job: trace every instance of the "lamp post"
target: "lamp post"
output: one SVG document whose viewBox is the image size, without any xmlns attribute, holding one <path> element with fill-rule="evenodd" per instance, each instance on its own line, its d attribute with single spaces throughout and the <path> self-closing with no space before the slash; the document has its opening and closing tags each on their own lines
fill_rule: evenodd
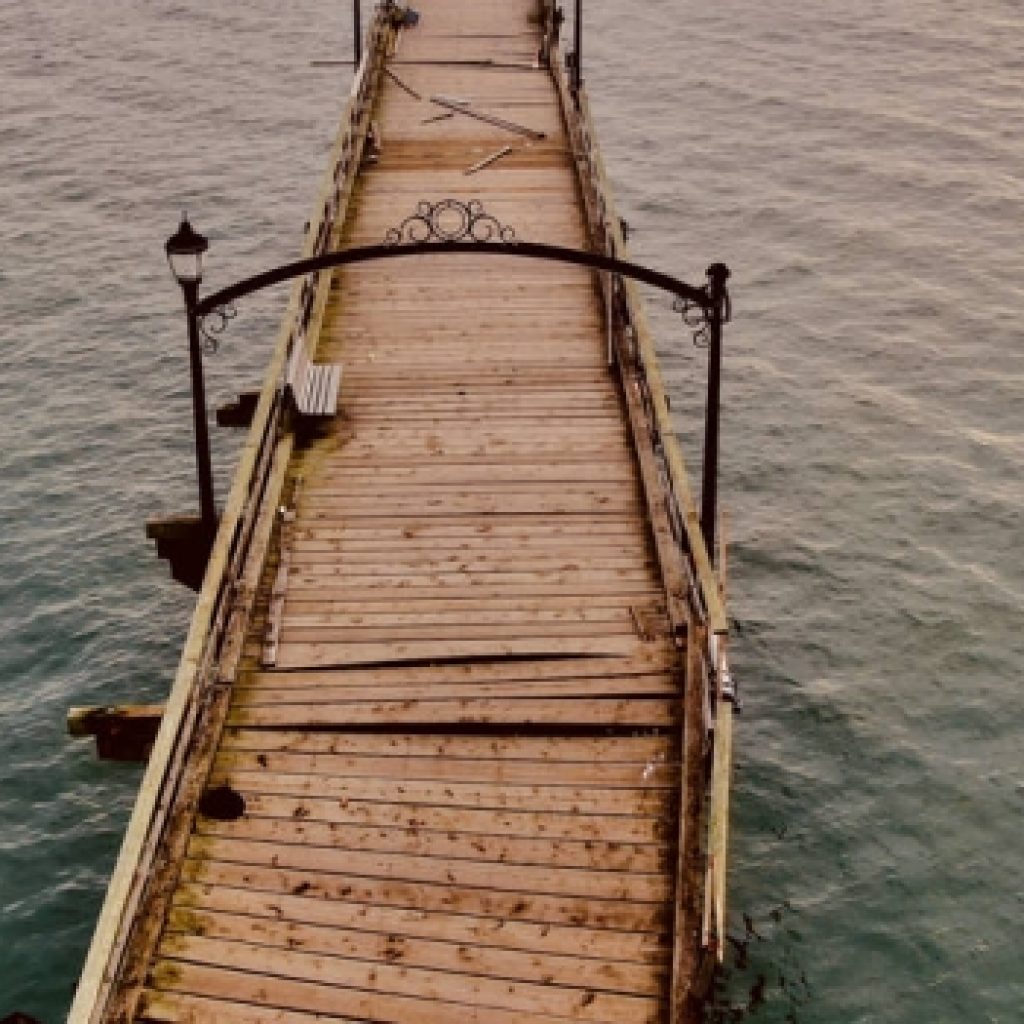
<svg viewBox="0 0 1024 1024">
<path fill-rule="evenodd" d="M 211 542 L 216 531 L 217 519 L 214 496 L 198 318 L 196 312 L 199 285 L 202 278 L 203 257 L 208 247 L 208 239 L 194 230 L 184 214 L 177 231 L 167 241 L 165 247 L 167 258 L 172 272 L 182 289 L 186 309 L 194 419 L 194 431 L 202 531 L 207 542 Z"/>
<path fill-rule="evenodd" d="M 720 393 L 722 355 L 722 325 L 728 318 L 729 301 L 726 283 L 730 275 L 729 268 L 720 262 L 707 267 L 708 314 L 707 318 L 709 358 L 704 450 L 701 497 L 701 529 L 709 557 L 714 564 L 715 553 L 718 453 L 719 447 Z"/>
<path fill-rule="evenodd" d="M 582 27 L 583 13 L 582 0 L 575 0 L 574 15 L 574 50 L 573 73 L 573 90 L 578 93 L 582 84 Z"/>
<path fill-rule="evenodd" d="M 362 56 L 362 38 L 361 19 L 360 0 L 353 0 L 353 16 L 354 26 L 353 30 L 354 50 L 354 66 L 358 71 Z"/>
</svg>

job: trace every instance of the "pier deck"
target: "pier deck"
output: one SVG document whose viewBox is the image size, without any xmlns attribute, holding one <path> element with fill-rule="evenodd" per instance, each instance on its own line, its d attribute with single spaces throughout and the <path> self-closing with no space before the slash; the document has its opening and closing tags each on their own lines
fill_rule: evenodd
<svg viewBox="0 0 1024 1024">
<path fill-rule="evenodd" d="M 242 604 L 224 611 L 225 636 L 207 662 L 213 682 L 163 772 L 164 818 L 148 826 L 149 874 L 119 910 L 115 971 L 92 956 L 72 1019 L 294 1023 L 318 1020 L 510 1023 L 524 1021 L 650 1022 L 687 1019 L 700 963 L 701 841 L 680 831 L 704 826 L 705 709 L 697 692 L 704 625 L 686 607 L 686 558 L 665 552 L 669 530 L 651 436 L 635 429 L 643 412 L 627 377 L 608 365 L 608 334 L 600 284 L 589 269 L 507 258 L 448 255 L 377 262 L 322 275 L 306 319 L 317 361 L 344 364 L 340 414 L 313 430 L 282 419 L 233 589 Z M 535 0 L 423 0 L 419 26 L 369 39 L 383 53 L 363 63 L 370 100 L 349 122 L 356 162 L 339 181 L 340 202 L 324 243 L 329 250 L 379 242 L 424 200 L 473 199 L 520 238 L 585 249 L 593 239 L 564 108 L 565 79 L 536 63 L 544 29 Z M 458 113 L 438 121 L 437 93 L 545 134 L 533 140 Z M 507 145 L 513 150 L 471 175 L 466 170 Z"/>
</svg>

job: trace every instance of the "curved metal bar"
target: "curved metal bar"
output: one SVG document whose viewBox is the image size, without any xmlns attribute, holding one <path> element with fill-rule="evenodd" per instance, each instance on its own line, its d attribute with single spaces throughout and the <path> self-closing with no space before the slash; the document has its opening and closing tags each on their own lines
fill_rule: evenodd
<svg viewBox="0 0 1024 1024">
<path fill-rule="evenodd" d="M 674 277 L 631 262 L 599 254 L 549 244 L 528 242 L 486 242 L 472 241 L 456 242 L 432 241 L 397 244 L 382 244 L 350 248 L 286 264 L 242 280 L 211 294 L 198 303 L 195 310 L 197 316 L 203 317 L 220 307 L 267 287 L 304 275 L 346 265 L 393 258 L 448 253 L 471 253 L 475 255 L 499 255 L 551 260 L 615 273 L 653 286 L 699 306 L 710 313 L 713 303 L 707 289 L 692 286 Z"/>
</svg>

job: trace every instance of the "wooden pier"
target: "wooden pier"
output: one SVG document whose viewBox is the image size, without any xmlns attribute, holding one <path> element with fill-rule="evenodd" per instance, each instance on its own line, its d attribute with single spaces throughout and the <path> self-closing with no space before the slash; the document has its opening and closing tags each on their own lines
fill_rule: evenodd
<svg viewBox="0 0 1024 1024">
<path fill-rule="evenodd" d="M 348 265 L 297 279 L 212 553 L 186 645 L 69 1020 L 239 1022 L 388 1021 L 418 1024 L 693 1021 L 724 938 L 725 851 L 732 703 L 721 589 L 700 531 L 634 283 L 570 264 L 459 253 Z M 535 0 L 421 0 L 419 24 L 400 28 L 401 10 L 377 9 L 302 256 L 381 243 L 391 230 L 452 231 L 514 229 L 515 238 L 628 258 L 593 136 L 585 95 L 565 73 L 554 6 Z M 336 416 L 301 416 L 282 384 L 298 345 L 315 362 L 344 368 Z"/>
</svg>

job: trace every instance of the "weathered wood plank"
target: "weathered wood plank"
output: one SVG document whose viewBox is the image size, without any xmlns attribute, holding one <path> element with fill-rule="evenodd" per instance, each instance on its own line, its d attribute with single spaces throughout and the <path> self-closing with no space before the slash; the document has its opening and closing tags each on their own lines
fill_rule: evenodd
<svg viewBox="0 0 1024 1024">
<path fill-rule="evenodd" d="M 329 703 L 349 701 L 365 702 L 384 701 L 463 699 L 471 694 L 473 698 L 516 699 L 629 697 L 679 697 L 677 684 L 672 676 L 612 676 L 595 679 L 489 683 L 429 684 L 417 687 L 400 685 L 368 687 L 326 686 L 309 688 L 291 687 L 276 687 L 261 685 L 235 688 L 233 702 L 237 706 L 280 703 Z"/>
<path fill-rule="evenodd" d="M 677 723 L 680 717 L 678 702 L 659 698 L 610 698 L 601 699 L 574 698 L 472 699 L 444 699 L 431 701 L 419 699 L 369 702 L 346 702 L 340 705 L 322 704 L 233 704 L 229 716 L 229 724 L 242 727 L 344 727 L 358 724 L 395 725 L 505 724 L 510 726 L 535 725 L 575 725 L 638 728 L 664 727 Z"/>
<path fill-rule="evenodd" d="M 159 962 L 154 969 L 152 983 L 154 989 L 191 994 L 292 1010 L 354 1017 L 361 1020 L 382 1018 L 416 1024 L 449 1024 L 456 1019 L 472 1024 L 521 1024 L 523 1011 L 476 1005 L 471 1002 L 450 1002 L 370 991 L 329 984 L 283 979 L 250 971 L 213 967 L 176 960 Z M 531 1012 L 531 1020 L 539 1024 L 564 1024 L 566 1017 Z M 147 1002 L 145 1012 L 150 1015 L 169 1005 L 165 998 L 161 1003 Z"/>
<path fill-rule="evenodd" d="M 662 994 L 666 970 L 656 965 L 593 959 L 582 956 L 562 955 L 464 944 L 457 941 L 422 939 L 399 932 L 386 933 L 255 918 L 251 915 L 189 910 L 178 906 L 170 915 L 168 928 L 171 938 L 163 946 L 168 956 L 183 951 L 180 936 L 196 935 L 220 940 L 248 942 L 264 947 L 335 956 L 371 963 L 377 962 L 463 974 L 491 976 L 515 981 L 650 996 Z"/>
<path fill-rule="evenodd" d="M 386 851 L 346 849 L 342 858 L 335 849 L 310 845 L 197 834 L 188 845 L 191 858 L 326 873 L 342 870 L 347 874 L 393 880 L 491 888 L 505 891 L 651 903 L 664 901 L 671 890 L 672 880 L 663 873 L 620 872 L 548 865 L 541 866 L 480 860 L 451 859 Z"/>
<path fill-rule="evenodd" d="M 271 731 L 230 728 L 223 733 L 221 749 L 274 750 L 354 756 L 417 758 L 528 760 L 560 765 L 564 763 L 645 764 L 651 760 L 672 759 L 677 743 L 672 736 L 653 734 L 573 737 L 571 745 L 562 737 L 502 735 L 496 736 L 478 736 L 470 734 L 419 734 L 398 732 L 382 734 L 340 733 L 300 731 Z M 353 675 L 364 680 L 378 678 L 379 673 L 347 672 L 328 677 Z M 267 673 L 267 677 L 289 676 L 293 674 Z M 480 666 L 452 666 L 457 670 Z M 295 673 L 308 679 L 307 673 Z M 402 674 L 418 671 L 410 669 Z"/>
<path fill-rule="evenodd" d="M 643 763 L 611 763 L 561 762 L 555 778 L 550 762 L 478 758 L 430 757 L 382 757 L 284 751 L 273 752 L 230 750 L 220 752 L 215 764 L 220 771 L 239 770 L 294 774 L 321 774 L 334 778 L 401 778 L 405 780 L 439 780 L 492 783 L 613 787 L 674 789 L 678 783 L 678 763 L 656 759 Z"/>
<path fill-rule="evenodd" d="M 189 884 L 178 889 L 175 905 L 187 911 L 245 914 L 253 917 L 302 924 L 450 942 L 481 949 L 496 947 L 508 950 L 526 951 L 539 955 L 570 956 L 625 965 L 636 964 L 658 967 L 667 966 L 670 953 L 664 936 L 653 933 L 523 921 L 456 913 L 443 910 L 426 911 L 375 904 L 313 899 L 306 896 L 263 892 L 221 885 Z"/>
<path fill-rule="evenodd" d="M 245 793 L 246 816 L 274 818 L 286 821 L 317 821 L 380 828 L 426 828 L 495 836 L 535 835 L 546 840 L 593 841 L 624 843 L 659 843 L 672 833 L 671 822 L 661 818 L 669 806 L 644 813 L 639 810 L 624 814 L 576 812 L 568 814 L 561 810 L 529 810 L 466 806 L 420 802 L 389 802 L 377 799 L 347 798 L 343 801 L 304 794 L 264 794 L 250 790 Z"/>
<path fill-rule="evenodd" d="M 160 953 L 170 960 L 207 964 L 262 974 L 269 986 L 271 978 L 286 978 L 328 985 L 333 992 L 351 992 L 348 998 L 351 1003 L 356 992 L 373 992 L 378 1000 L 389 994 L 417 997 L 423 1000 L 465 1002 L 485 1008 L 502 1008 L 523 1013 L 545 1012 L 590 1021 L 618 1021 L 654 1022 L 659 1007 L 656 999 L 601 990 L 547 985 L 394 964 L 384 961 L 370 962 L 291 949 L 273 949 L 248 942 L 194 935 L 172 935 L 165 938 Z M 161 978 L 162 965 L 157 967 L 156 978 Z"/>
<path fill-rule="evenodd" d="M 547 608 L 524 609 L 521 601 L 508 608 L 478 607 L 474 605 L 456 609 L 448 608 L 437 609 L 433 602 L 418 611 L 403 611 L 386 608 L 373 612 L 303 612 L 299 609 L 282 617 L 284 627 L 309 629 L 324 625 L 339 630 L 370 626 L 374 627 L 469 626 L 527 624 L 533 626 L 542 623 L 569 625 L 596 623 L 604 627 L 616 623 L 633 625 L 632 607 L 645 614 L 656 615 L 660 612 L 655 606 L 613 604 L 590 606 L 579 602 L 574 606 Z"/>
<path fill-rule="evenodd" d="M 388 802 L 508 810 L 531 810 L 602 814 L 659 814 L 670 802 L 663 792 L 638 785 L 632 789 L 545 785 L 520 785 L 421 781 L 400 778 L 355 780 L 340 778 L 327 778 L 307 773 L 264 773 L 232 769 L 221 774 L 240 792 L 334 798 L 338 800 L 373 800 Z"/>
<path fill-rule="evenodd" d="M 487 835 L 417 827 L 391 828 L 357 826 L 312 821 L 271 819 L 245 816 L 232 823 L 202 818 L 197 824 L 197 834 L 274 843 L 297 844 L 305 848 L 391 852 L 449 859 L 473 859 L 509 864 L 525 864 L 598 869 L 603 871 L 638 872 L 647 873 L 665 871 L 669 864 L 670 846 L 666 844 L 619 843 L 606 840 L 557 840 Z"/>
<path fill-rule="evenodd" d="M 333 872 L 329 873 L 190 858 L 182 863 L 183 882 L 233 886 L 271 893 L 283 893 L 319 899 L 432 911 L 454 912 L 507 919 L 663 934 L 670 924 L 670 917 L 664 904 L 623 900 L 518 892 L 486 887 L 406 881 Z"/>
</svg>

